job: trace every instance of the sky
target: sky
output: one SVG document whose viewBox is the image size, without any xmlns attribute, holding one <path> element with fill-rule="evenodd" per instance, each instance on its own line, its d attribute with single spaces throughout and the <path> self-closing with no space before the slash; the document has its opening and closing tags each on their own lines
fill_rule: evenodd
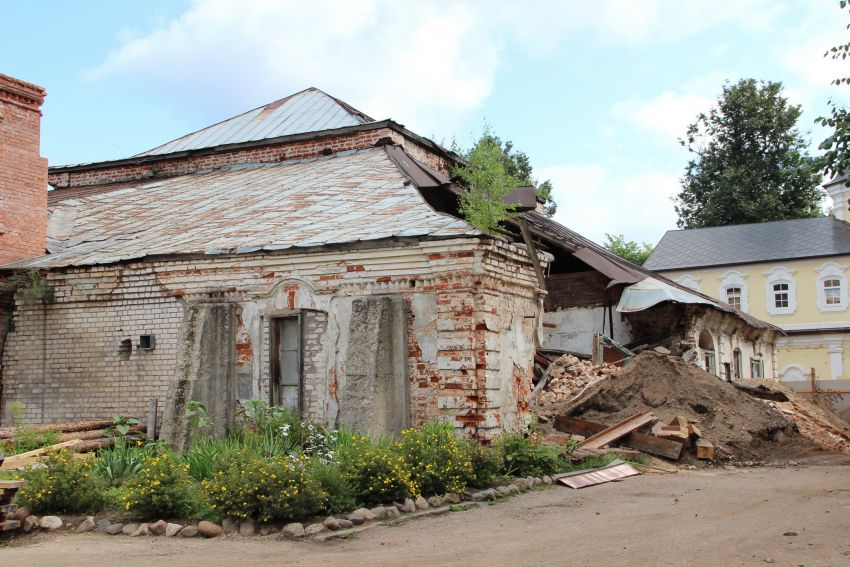
<svg viewBox="0 0 850 567">
<path fill-rule="evenodd" d="M 835 0 L 632 0 L 489 2 L 347 0 L 343 1 L 232 0 L 42 1 L 36 3 L 0 0 L 0 72 L 46 87 L 48 95 L 43 108 L 42 154 L 54 165 L 125 158 L 221 120 L 314 85 L 377 119 L 391 118 L 436 142 L 470 145 L 485 124 L 530 156 L 536 178 L 553 182 L 559 222 L 600 243 L 608 232 L 653 244 L 677 223 L 672 201 L 690 155 L 677 141 L 697 115 L 713 106 L 725 82 L 748 78 L 783 82 L 788 99 L 804 109 L 799 127 L 814 152 L 826 133 L 813 119 L 826 113 L 829 97 L 848 104 L 850 91 L 828 85 L 832 78 L 847 73 L 846 64 L 822 57 L 829 47 L 847 41 L 846 16 Z"/>
</svg>

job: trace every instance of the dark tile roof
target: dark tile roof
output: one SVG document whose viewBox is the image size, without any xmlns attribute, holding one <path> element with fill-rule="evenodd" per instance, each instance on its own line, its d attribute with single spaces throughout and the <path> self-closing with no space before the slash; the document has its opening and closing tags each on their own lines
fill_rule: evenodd
<svg viewBox="0 0 850 567">
<path fill-rule="evenodd" d="M 696 229 L 668 231 L 655 248 L 644 267 L 657 271 L 764 262 L 793 259 L 850 254 L 850 224 L 830 217 L 821 217 Z"/>
</svg>

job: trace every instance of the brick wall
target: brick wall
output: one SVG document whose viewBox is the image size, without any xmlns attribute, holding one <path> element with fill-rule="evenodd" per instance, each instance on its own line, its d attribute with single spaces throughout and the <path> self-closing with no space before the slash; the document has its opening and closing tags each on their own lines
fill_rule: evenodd
<svg viewBox="0 0 850 567">
<path fill-rule="evenodd" d="M 47 209 L 47 160 L 40 156 L 40 129 L 41 113 L 40 108 L 46 92 L 40 87 L 0 74 L 0 265 L 27 258 L 44 254 L 46 243 Z"/>
<path fill-rule="evenodd" d="M 535 274 L 523 249 L 500 241 L 471 239 L 406 243 L 381 249 L 367 247 L 336 251 L 187 259 L 71 269 L 48 273 L 48 280 L 55 288 L 55 303 L 30 309 L 18 305 L 3 357 L 3 411 L 15 400 L 25 404 L 24 419 L 29 422 L 93 418 L 116 414 L 143 415 L 148 398 L 157 397 L 163 408 L 169 381 L 174 379 L 183 304 L 214 299 L 237 303 L 240 307 L 236 349 L 240 390 L 260 399 L 268 398 L 269 364 L 268 331 L 270 317 L 300 311 L 304 318 L 305 415 L 334 426 L 338 410 L 338 382 L 345 377 L 345 358 L 339 346 L 346 327 L 343 313 L 353 298 L 371 295 L 402 295 L 408 304 L 408 379 L 410 394 L 410 421 L 415 424 L 440 417 L 481 438 L 491 438 L 500 428 L 517 426 L 527 417 L 536 324 L 539 311 Z M 155 334 L 156 348 L 145 353 L 134 348 L 140 334 Z M 120 344 L 129 337 L 134 344 L 130 357 L 121 357 Z"/>
</svg>

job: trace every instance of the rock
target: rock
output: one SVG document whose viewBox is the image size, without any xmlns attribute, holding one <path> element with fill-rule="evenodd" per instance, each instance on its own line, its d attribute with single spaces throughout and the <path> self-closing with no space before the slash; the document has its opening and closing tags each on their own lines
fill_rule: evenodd
<svg viewBox="0 0 850 567">
<path fill-rule="evenodd" d="M 223 534 L 223 528 L 215 523 L 207 521 L 200 521 L 197 527 L 198 533 L 204 537 L 208 538 L 212 538 L 217 537 Z"/>
<path fill-rule="evenodd" d="M 96 526 L 98 530 L 98 531 L 105 532 L 106 529 L 111 525 L 112 525 L 112 522 L 108 519 L 102 518 L 104 519 L 97 520 L 96 522 Z"/>
<path fill-rule="evenodd" d="M 508 489 L 509 493 L 513 495 L 521 493 L 519 487 L 515 484 L 511 484 L 506 487 Z"/>
<path fill-rule="evenodd" d="M 149 530 L 151 534 L 157 536 L 161 536 L 165 534 L 168 524 L 163 520 L 157 520 L 159 521 L 149 524 Z"/>
<path fill-rule="evenodd" d="M 179 524 L 173 523 L 167 523 L 165 533 L 165 537 L 175 537 L 180 533 L 183 528 L 183 526 Z"/>
<path fill-rule="evenodd" d="M 670 355 L 671 353 L 670 349 L 667 348 L 662 346 L 658 346 L 653 349 L 656 353 L 664 355 Z"/>
<path fill-rule="evenodd" d="M 484 492 L 483 491 L 481 492 L 477 492 L 472 494 L 470 499 L 474 502 L 481 502 L 486 500 L 486 496 Z"/>
<path fill-rule="evenodd" d="M 193 538 L 197 536 L 199 531 L 197 527 L 193 525 L 188 525 L 182 529 L 179 533 L 179 537 L 184 538 Z"/>
<path fill-rule="evenodd" d="M 138 523 L 128 523 L 123 526 L 122 530 L 122 534 L 126 535 L 130 535 L 136 531 L 139 528 L 140 524 Z"/>
<path fill-rule="evenodd" d="M 276 532 L 278 529 L 275 525 L 265 524 L 260 526 L 258 531 L 261 536 L 265 536 Z"/>
<path fill-rule="evenodd" d="M 39 525 L 39 518 L 34 515 L 28 515 L 24 520 L 22 524 L 22 528 L 25 533 L 29 533 Z"/>
<path fill-rule="evenodd" d="M 22 508 L 17 508 L 13 514 L 12 519 L 23 523 L 26 518 L 31 515 L 30 510 L 25 507 L 20 507 Z"/>
<path fill-rule="evenodd" d="M 400 512 L 405 513 L 412 513 L 416 511 L 416 507 L 414 501 L 409 498 L 406 498 L 403 504 L 397 506 Z"/>
<path fill-rule="evenodd" d="M 39 526 L 44 529 L 53 530 L 61 528 L 63 524 L 63 522 L 61 518 L 57 516 L 43 516 L 39 521 Z"/>
<path fill-rule="evenodd" d="M 419 510 L 426 510 L 430 507 L 427 501 L 424 497 L 420 496 L 418 497 L 417 497 L 414 503 L 416 509 Z"/>
<path fill-rule="evenodd" d="M 148 523 L 143 523 L 139 525 L 136 531 L 131 534 L 130 533 L 130 537 L 135 537 L 148 536 L 150 532 Z"/>
<path fill-rule="evenodd" d="M 536 486 L 541 486 L 544 484 L 542 478 L 536 477 L 533 480 L 533 485 Z"/>
<path fill-rule="evenodd" d="M 87 516 L 77 527 L 77 533 L 85 533 L 90 532 L 94 530 L 96 526 L 95 520 L 93 516 Z"/>
<path fill-rule="evenodd" d="M 377 515 L 370 510 L 365 508 L 360 508 L 356 510 L 355 509 L 354 513 L 359 513 L 363 516 L 366 521 L 372 521 L 377 519 Z"/>
<path fill-rule="evenodd" d="M 454 493 L 445 493 L 442 500 L 444 504 L 457 504 L 461 502 L 460 496 Z"/>
<path fill-rule="evenodd" d="M 224 534 L 230 534 L 236 531 L 237 528 L 236 523 L 233 519 L 229 518 L 225 518 L 222 522 L 221 527 Z"/>
<path fill-rule="evenodd" d="M 305 536 L 305 531 L 303 525 L 300 523 L 294 522 L 296 523 L 290 523 L 285 525 L 282 530 L 285 535 L 292 538 L 300 538 Z"/>
<path fill-rule="evenodd" d="M 123 533 L 124 524 L 120 523 L 114 523 L 108 527 L 105 531 L 106 534 L 111 535 L 117 535 Z"/>
<path fill-rule="evenodd" d="M 347 519 L 338 519 L 338 524 L 341 530 L 342 529 L 347 529 L 353 527 L 353 522 Z"/>
<path fill-rule="evenodd" d="M 534 477 L 530 476 L 528 477 L 526 477 L 526 482 L 529 489 L 531 489 L 535 486 Z"/>
<path fill-rule="evenodd" d="M 443 504 L 442 498 L 438 496 L 433 496 L 427 499 L 427 501 L 428 505 L 433 508 L 437 508 L 442 506 Z"/>
<path fill-rule="evenodd" d="M 793 531 L 787 531 L 782 534 L 784 536 L 797 536 L 798 534 L 797 532 Z"/>
<path fill-rule="evenodd" d="M 362 513 L 356 511 L 347 515 L 346 518 L 355 525 L 360 525 L 365 522 L 365 518 Z"/>
<path fill-rule="evenodd" d="M 324 531 L 327 530 L 326 526 L 321 523 L 315 523 L 310 525 L 305 528 L 305 535 L 310 536 L 315 535 Z"/>
<path fill-rule="evenodd" d="M 485 499 L 491 501 L 496 499 L 496 493 L 495 489 L 491 488 L 484 491 L 483 492 Z"/>
<path fill-rule="evenodd" d="M 255 535 L 257 529 L 256 522 L 251 519 L 247 519 L 239 524 L 239 534 L 245 537 L 249 537 Z"/>
<path fill-rule="evenodd" d="M 371 508 L 370 512 L 374 515 L 376 519 L 384 519 L 387 517 L 387 513 L 385 507 L 381 506 Z"/>
<path fill-rule="evenodd" d="M 521 492 L 525 492 L 529 490 L 529 488 L 530 488 L 528 484 L 527 479 L 523 478 L 517 478 L 514 484 L 518 487 Z"/>
<path fill-rule="evenodd" d="M 332 531 L 336 531 L 340 529 L 340 525 L 338 520 L 334 516 L 330 516 L 323 521 L 323 525 L 328 529 Z"/>
<path fill-rule="evenodd" d="M 385 518 L 390 519 L 397 518 L 401 517 L 401 513 L 396 506 L 389 506 L 384 508 L 385 512 Z"/>
<path fill-rule="evenodd" d="M 509 486 L 500 486 L 496 488 L 496 491 L 500 494 L 507 497 L 512 493 L 508 487 Z"/>
<path fill-rule="evenodd" d="M 477 492 L 470 489 L 466 489 L 461 496 L 462 496 L 462 500 L 466 500 L 469 501 L 473 500 L 473 495 Z"/>
</svg>

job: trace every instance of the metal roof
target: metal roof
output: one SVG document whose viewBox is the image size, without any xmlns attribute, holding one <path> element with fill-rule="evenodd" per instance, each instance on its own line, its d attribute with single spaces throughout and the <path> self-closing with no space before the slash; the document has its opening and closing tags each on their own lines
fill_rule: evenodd
<svg viewBox="0 0 850 567">
<path fill-rule="evenodd" d="M 375 121 L 373 119 L 342 101 L 330 96 L 315 87 L 302 91 L 197 131 L 147 151 L 138 154 L 134 157 L 161 155 L 181 151 L 193 150 L 291 135 L 354 126 Z"/>
<path fill-rule="evenodd" d="M 810 218 L 695 229 L 667 231 L 643 266 L 653 270 L 672 270 L 776 261 L 782 260 L 850 254 L 850 225 L 832 217 Z"/>
<path fill-rule="evenodd" d="M 48 255 L 3 266 L 7 269 L 107 264 L 154 255 L 245 253 L 403 237 L 443 237 L 476 236 L 482 233 L 464 221 L 431 208 L 382 147 L 331 156 L 276 164 L 253 164 L 162 179 L 95 187 L 51 190 L 48 230 Z"/>
</svg>

